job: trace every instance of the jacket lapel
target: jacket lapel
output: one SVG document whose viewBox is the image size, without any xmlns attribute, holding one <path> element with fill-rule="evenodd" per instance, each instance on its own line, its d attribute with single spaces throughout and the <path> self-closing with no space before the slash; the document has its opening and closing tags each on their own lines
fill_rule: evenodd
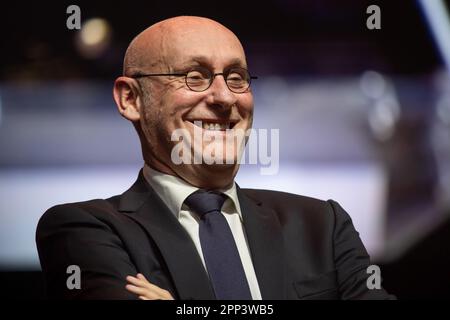
<svg viewBox="0 0 450 320">
<path fill-rule="evenodd" d="M 284 284 L 285 269 L 283 250 L 283 241 L 280 223 L 277 218 L 275 213 L 271 210 L 262 206 L 260 201 L 256 201 L 246 196 L 238 186 L 237 191 L 243 218 L 243 222 L 246 233 L 252 260 L 263 300 L 280 299 L 286 299 Z"/>
<path fill-rule="evenodd" d="M 185 300 L 191 299 L 210 300 L 215 298 L 209 279 L 196 249 L 190 237 L 172 213 L 147 183 L 141 170 L 137 180 L 131 188 L 123 194 L 120 199 L 119 210 L 142 226 L 142 227 L 155 242 L 159 249 L 167 265 L 175 285 L 179 298 Z M 272 210 L 263 207 L 260 202 L 250 198 L 237 186 L 237 192 L 242 213 L 244 226 L 254 267 L 263 299 L 267 300 L 274 299 L 286 299 L 285 292 L 283 241 L 280 223 Z"/>
<path fill-rule="evenodd" d="M 119 210 L 141 225 L 157 245 L 168 267 L 178 293 L 180 299 L 186 300 L 191 299 L 200 299 L 204 300 L 215 299 L 215 297 L 206 272 L 193 242 L 188 234 L 180 224 L 177 219 L 147 183 L 141 171 L 138 178 L 134 185 L 121 196 Z"/>
</svg>

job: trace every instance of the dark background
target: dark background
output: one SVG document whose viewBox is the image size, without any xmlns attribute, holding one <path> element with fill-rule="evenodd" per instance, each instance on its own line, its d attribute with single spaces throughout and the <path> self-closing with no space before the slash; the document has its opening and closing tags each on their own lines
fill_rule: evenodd
<svg viewBox="0 0 450 320">
<path fill-rule="evenodd" d="M 413 1 L 375 1 L 353 0 L 344 1 L 316 0 L 295 1 L 291 0 L 221 2 L 199 1 L 171 1 L 169 6 L 165 1 L 130 1 L 113 3 L 106 1 L 62 1 L 54 3 L 43 1 L 24 4 L 20 2 L 9 2 L 2 7 L 2 42 L 7 45 L 2 51 L 1 80 L 34 79 L 103 78 L 112 79 L 120 73 L 123 54 L 130 40 L 138 33 L 157 21 L 177 15 L 196 15 L 209 17 L 218 21 L 232 29 L 244 43 L 252 68 L 260 75 L 275 74 L 291 75 L 304 74 L 324 75 L 337 74 L 355 74 L 371 68 L 381 72 L 396 74 L 428 74 L 439 66 L 441 62 L 417 3 Z M 81 59 L 73 44 L 73 37 L 76 32 L 65 27 L 67 17 L 66 8 L 71 4 L 77 4 L 81 9 L 82 21 L 97 16 L 105 17 L 113 28 L 114 41 L 111 48 L 100 59 L 90 60 Z M 366 28 L 366 8 L 372 4 L 378 4 L 382 10 L 382 30 L 371 31 Z"/>
</svg>

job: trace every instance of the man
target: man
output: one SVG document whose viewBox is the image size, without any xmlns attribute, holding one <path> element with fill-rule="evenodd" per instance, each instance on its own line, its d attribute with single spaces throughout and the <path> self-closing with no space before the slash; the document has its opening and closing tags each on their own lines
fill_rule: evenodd
<svg viewBox="0 0 450 320">
<path fill-rule="evenodd" d="M 240 189 L 233 181 L 239 167 L 240 141 L 236 132 L 251 129 L 253 113 L 253 99 L 244 51 L 238 38 L 224 26 L 209 19 L 197 17 L 176 17 L 158 23 L 145 30 L 132 41 L 125 55 L 123 75 L 116 80 L 113 93 L 120 114 L 133 123 L 140 137 L 145 164 L 133 186 L 123 194 L 107 199 L 60 205 L 49 209 L 40 220 L 37 231 L 37 245 L 50 296 L 55 298 L 146 299 L 386 299 L 391 297 L 382 289 L 368 290 L 367 285 L 369 257 L 347 214 L 338 204 L 280 192 Z M 67 286 L 67 267 L 77 265 L 81 271 L 80 289 L 69 290 Z M 179 140 L 173 139 L 173 133 L 181 130 L 183 134 L 182 144 L 189 148 L 179 151 Z M 183 161 L 200 155 L 201 162 Z M 199 130 L 201 139 L 194 137 Z M 214 150 L 205 155 L 205 149 Z"/>
</svg>

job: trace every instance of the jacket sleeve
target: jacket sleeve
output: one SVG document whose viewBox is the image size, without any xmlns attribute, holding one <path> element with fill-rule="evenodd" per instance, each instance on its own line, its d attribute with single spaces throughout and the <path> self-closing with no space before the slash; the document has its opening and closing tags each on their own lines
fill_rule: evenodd
<svg viewBox="0 0 450 320">
<path fill-rule="evenodd" d="M 382 287 L 379 289 L 369 289 L 367 285 L 367 280 L 371 274 L 367 274 L 367 269 L 370 265 L 370 258 L 359 236 L 353 225 L 350 217 L 340 205 L 336 201 L 329 200 L 328 202 L 334 214 L 335 218 L 334 232 L 333 237 L 334 259 L 336 267 L 340 294 L 342 299 L 346 300 L 353 299 L 395 299 L 395 296 L 388 294 Z"/>
<path fill-rule="evenodd" d="M 136 299 L 137 297 L 125 289 L 127 275 L 136 275 L 137 272 L 119 238 L 108 225 L 84 209 L 70 204 L 54 206 L 44 214 L 38 223 L 36 235 L 36 241 L 42 269 L 46 281 L 48 297 L 54 299 Z M 74 272 L 68 272 L 68 266 L 78 266 L 81 273 L 80 289 L 74 288 L 69 290 L 67 282 L 72 283 L 74 279 L 68 277 L 76 276 Z"/>
</svg>

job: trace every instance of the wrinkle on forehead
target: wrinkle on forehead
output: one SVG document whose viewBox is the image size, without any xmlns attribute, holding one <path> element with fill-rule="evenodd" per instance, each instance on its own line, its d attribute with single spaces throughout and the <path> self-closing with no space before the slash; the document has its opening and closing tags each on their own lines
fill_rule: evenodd
<svg viewBox="0 0 450 320">
<path fill-rule="evenodd" d="M 201 39 L 204 31 L 213 31 L 226 37 L 230 40 L 228 45 L 237 47 L 242 53 L 245 64 L 245 57 L 244 52 L 239 40 L 229 29 L 217 22 L 208 18 L 188 16 L 181 16 L 161 21 L 149 27 L 133 39 L 128 48 L 125 55 L 123 69 L 123 75 L 130 76 L 138 72 L 164 72 L 170 69 L 170 63 L 181 53 L 176 51 L 173 44 L 184 40 L 189 42 L 189 38 L 192 42 L 195 38 Z"/>
</svg>

